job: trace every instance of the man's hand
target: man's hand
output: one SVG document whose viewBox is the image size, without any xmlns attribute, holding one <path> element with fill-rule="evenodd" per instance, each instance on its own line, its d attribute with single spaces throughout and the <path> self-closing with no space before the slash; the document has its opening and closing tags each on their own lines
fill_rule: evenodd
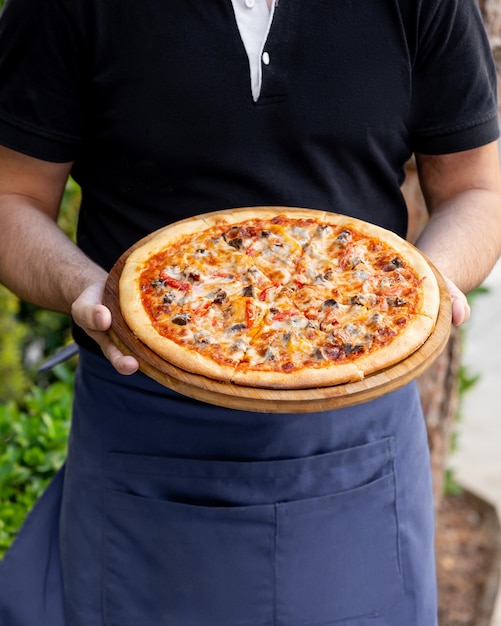
<svg viewBox="0 0 501 626">
<path fill-rule="evenodd" d="M 107 332 L 111 326 L 111 311 L 102 304 L 105 281 L 99 281 L 88 286 L 74 302 L 71 309 L 71 313 L 75 323 L 79 326 L 93 339 L 97 342 L 106 357 L 120 374 L 127 375 L 135 373 L 139 367 L 139 363 L 134 357 L 125 355 L 113 344 Z"/>
<path fill-rule="evenodd" d="M 465 295 L 452 281 L 445 277 L 444 278 L 446 283 L 451 297 L 452 305 L 452 323 L 458 327 L 469 320 L 471 312 L 469 304 Z"/>
</svg>

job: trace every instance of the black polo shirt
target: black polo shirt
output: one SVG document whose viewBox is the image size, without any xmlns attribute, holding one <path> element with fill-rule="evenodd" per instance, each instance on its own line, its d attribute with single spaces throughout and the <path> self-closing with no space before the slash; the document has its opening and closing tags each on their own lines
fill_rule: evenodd
<svg viewBox="0 0 501 626">
<path fill-rule="evenodd" d="M 8 0 L 0 22 L 0 143 L 38 158 L 58 162 L 74 160 L 73 176 L 82 187 L 83 198 L 77 234 L 80 247 L 106 269 L 137 239 L 169 222 L 203 212 L 241 206 L 274 205 L 302 206 L 344 213 L 373 222 L 406 236 L 407 212 L 401 192 L 405 163 L 414 151 L 432 154 L 448 153 L 473 148 L 498 138 L 495 71 L 476 0 L 279 0 L 265 49 L 270 63 L 264 64 L 261 97 L 254 103 L 251 93 L 248 61 L 230 1 L 130 0 Z"/>
</svg>

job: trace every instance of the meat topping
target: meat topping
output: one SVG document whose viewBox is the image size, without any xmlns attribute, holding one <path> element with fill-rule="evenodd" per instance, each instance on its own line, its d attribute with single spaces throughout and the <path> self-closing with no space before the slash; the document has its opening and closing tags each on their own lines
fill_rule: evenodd
<svg viewBox="0 0 501 626">
<path fill-rule="evenodd" d="M 186 325 L 190 322 L 191 318 L 189 314 L 190 313 L 182 313 L 174 316 L 171 321 L 175 324 L 182 326 Z"/>
</svg>

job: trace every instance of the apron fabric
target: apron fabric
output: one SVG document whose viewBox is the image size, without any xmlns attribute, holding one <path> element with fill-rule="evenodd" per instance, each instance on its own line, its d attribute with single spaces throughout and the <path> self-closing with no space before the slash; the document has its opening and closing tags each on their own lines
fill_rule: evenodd
<svg viewBox="0 0 501 626">
<path fill-rule="evenodd" d="M 312 414 L 269 414 L 238 411 L 200 403 L 170 391 L 140 373 L 123 379 L 104 359 L 82 350 L 76 380 L 74 410 L 67 462 L 38 502 L 0 567 L 0 625 L 5 626 L 341 626 L 436 626 L 433 501 L 426 431 L 415 384 L 360 406 Z"/>
</svg>

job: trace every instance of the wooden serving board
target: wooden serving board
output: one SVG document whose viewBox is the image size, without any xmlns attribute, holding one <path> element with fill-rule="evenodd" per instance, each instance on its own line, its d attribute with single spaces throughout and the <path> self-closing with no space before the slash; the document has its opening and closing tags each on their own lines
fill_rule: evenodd
<svg viewBox="0 0 501 626">
<path fill-rule="evenodd" d="M 440 307 L 435 329 L 426 342 L 416 351 L 398 364 L 369 376 L 360 381 L 327 387 L 318 387 L 306 389 L 278 390 L 244 386 L 215 380 L 183 370 L 161 358 L 133 334 L 122 317 L 118 297 L 119 280 L 126 260 L 132 251 L 146 241 L 147 237 L 125 252 L 111 269 L 105 288 L 104 303 L 112 312 L 111 340 L 124 352 L 138 359 L 141 371 L 161 384 L 183 395 L 211 404 L 229 408 L 254 412 L 287 413 L 307 413 L 324 411 L 362 403 L 396 390 L 415 379 L 429 367 L 444 349 L 449 338 L 451 325 L 451 304 L 448 290 L 442 275 L 430 264 L 436 276 L 440 291 Z"/>
</svg>

